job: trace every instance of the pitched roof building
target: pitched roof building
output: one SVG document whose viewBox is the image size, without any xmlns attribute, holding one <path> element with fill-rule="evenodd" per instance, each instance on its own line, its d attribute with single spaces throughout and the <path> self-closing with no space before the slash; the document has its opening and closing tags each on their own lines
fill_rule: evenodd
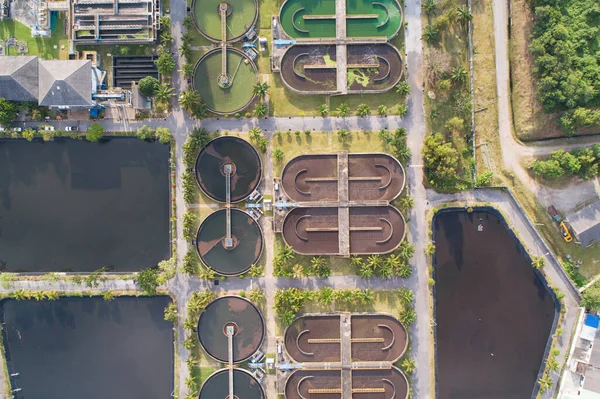
<svg viewBox="0 0 600 399">
<path fill-rule="evenodd" d="M 578 211 L 567 216 L 566 220 L 569 224 L 574 232 L 577 239 L 584 248 L 594 243 L 600 241 L 600 200 L 589 205 Z"/>
<path fill-rule="evenodd" d="M 39 68 L 39 105 L 43 106 L 58 107 L 84 107 L 92 105 L 92 65 L 90 60 L 72 60 L 68 61 L 48 60 L 41 60 Z"/>
<path fill-rule="evenodd" d="M 0 96 L 10 101 L 33 102 L 38 102 L 39 89 L 38 88 L 38 58 L 34 56 L 2 56 L 0 64 Z"/>
<path fill-rule="evenodd" d="M 0 96 L 9 100 L 22 102 L 31 101 L 43 106 L 58 108 L 85 107 L 93 107 L 92 94 L 97 79 L 93 79 L 92 61 L 86 60 L 41 60 L 33 56 L 0 56 Z"/>
</svg>

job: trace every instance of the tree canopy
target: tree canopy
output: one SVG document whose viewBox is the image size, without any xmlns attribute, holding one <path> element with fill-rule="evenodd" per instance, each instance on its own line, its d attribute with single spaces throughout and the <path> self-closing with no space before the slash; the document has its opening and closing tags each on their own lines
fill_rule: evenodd
<svg viewBox="0 0 600 399">
<path fill-rule="evenodd" d="M 160 86 L 159 81 L 155 78 L 151 76 L 147 76 L 139 80 L 138 87 L 141 94 L 147 97 L 151 97 L 155 95 Z"/>
<path fill-rule="evenodd" d="M 18 106 L 14 103 L 7 100 L 3 98 L 0 98 L 0 125 L 8 126 L 16 119 L 18 112 Z"/>
</svg>

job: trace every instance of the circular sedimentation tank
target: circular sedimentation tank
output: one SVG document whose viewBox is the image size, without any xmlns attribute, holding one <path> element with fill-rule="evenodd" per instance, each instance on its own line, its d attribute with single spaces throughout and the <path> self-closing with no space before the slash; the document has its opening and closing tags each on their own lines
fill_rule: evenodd
<svg viewBox="0 0 600 399">
<path fill-rule="evenodd" d="M 223 2 L 227 5 L 226 16 L 226 41 L 233 42 L 241 39 L 246 33 L 256 22 L 258 15 L 258 4 L 256 0 L 228 0 L 225 2 L 221 0 L 193 0 L 191 7 L 194 14 L 194 21 L 197 28 L 205 37 L 214 42 L 219 42 L 222 40 L 220 7 Z"/>
<path fill-rule="evenodd" d="M 223 75 L 222 64 L 222 51 L 219 47 L 208 52 L 199 59 L 195 67 L 193 81 L 193 87 L 200 95 L 208 109 L 212 112 L 222 114 L 233 114 L 247 107 L 254 98 L 253 87 L 258 81 L 257 68 L 253 61 L 241 51 L 232 47 L 227 47 L 226 61 L 227 59 L 226 73 Z"/>
<path fill-rule="evenodd" d="M 211 141 L 204 147 L 197 157 L 195 167 L 197 183 L 203 192 L 212 199 L 218 202 L 226 202 L 226 166 L 232 165 L 231 178 L 231 202 L 235 203 L 243 200 L 251 194 L 260 183 L 262 172 L 261 160 L 259 154 L 249 142 L 233 136 L 222 136 Z"/>
<path fill-rule="evenodd" d="M 265 330 L 264 320 L 260 311 L 253 303 L 246 299 L 238 296 L 223 296 L 210 303 L 200 315 L 197 327 L 199 342 L 208 354 L 215 359 L 224 363 L 228 362 L 228 338 L 226 334 L 227 326 L 232 326 L 234 331 L 233 340 L 233 362 L 238 363 L 247 360 L 259 349 L 263 342 Z"/>
<path fill-rule="evenodd" d="M 239 399 L 264 399 L 265 395 L 261 384 L 248 371 L 241 369 L 234 369 L 234 395 Z M 199 395 L 199 399 L 227 399 L 229 394 L 229 378 L 227 369 L 221 369 L 210 375 L 203 385 Z"/>
<path fill-rule="evenodd" d="M 207 217 L 202 223 L 198 230 L 196 240 L 196 249 L 203 263 L 221 275 L 234 276 L 244 273 L 256 264 L 261 255 L 263 246 L 263 236 L 259 225 L 249 214 L 237 209 L 231 209 L 231 233 L 232 241 L 230 246 L 226 242 L 226 209 L 220 209 Z"/>
</svg>

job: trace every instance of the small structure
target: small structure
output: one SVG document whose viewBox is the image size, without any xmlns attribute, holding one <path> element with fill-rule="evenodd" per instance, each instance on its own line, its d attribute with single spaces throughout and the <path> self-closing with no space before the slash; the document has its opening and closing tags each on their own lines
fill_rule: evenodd
<svg viewBox="0 0 600 399">
<path fill-rule="evenodd" d="M 587 206 L 582 209 L 567 216 L 566 219 L 577 239 L 582 247 L 586 247 L 596 242 L 600 241 L 600 200 Z"/>
<path fill-rule="evenodd" d="M 562 378 L 566 383 L 561 384 L 561 391 L 558 396 L 560 399 L 600 399 L 600 338 L 598 335 L 598 330 L 600 323 L 600 317 L 590 314 L 586 314 L 582 324 L 580 320 L 578 334 L 572 344 L 570 356 L 567 362 L 567 367 Z"/>
</svg>

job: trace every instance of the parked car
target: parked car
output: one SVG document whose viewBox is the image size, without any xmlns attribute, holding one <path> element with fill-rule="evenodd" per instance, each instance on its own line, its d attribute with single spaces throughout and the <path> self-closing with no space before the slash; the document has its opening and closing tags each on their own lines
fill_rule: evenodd
<svg viewBox="0 0 600 399">
<path fill-rule="evenodd" d="M 79 130 L 77 126 L 67 126 L 65 129 L 65 131 L 70 132 L 78 131 Z"/>
<path fill-rule="evenodd" d="M 0 132 L 4 132 L 7 130 L 5 128 L 0 126 Z"/>
<path fill-rule="evenodd" d="M 43 127 L 43 130 L 48 131 L 53 131 L 55 130 L 53 126 L 47 125 Z"/>
<path fill-rule="evenodd" d="M 16 132 L 22 132 L 22 128 L 20 127 L 15 127 L 13 130 Z"/>
</svg>

